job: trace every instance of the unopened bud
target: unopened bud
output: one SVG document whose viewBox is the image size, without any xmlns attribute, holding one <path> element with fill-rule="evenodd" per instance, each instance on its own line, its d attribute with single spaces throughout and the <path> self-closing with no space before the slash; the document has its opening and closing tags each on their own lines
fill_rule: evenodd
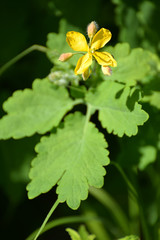
<svg viewBox="0 0 160 240">
<path fill-rule="evenodd" d="M 104 75 L 111 76 L 112 75 L 112 71 L 110 67 L 106 66 L 102 66 L 101 68 Z"/>
<path fill-rule="evenodd" d="M 71 58 L 73 54 L 71 53 L 64 53 L 60 55 L 59 60 L 63 62 L 66 61 Z"/>
<path fill-rule="evenodd" d="M 90 74 L 90 69 L 88 67 L 82 74 L 82 76 L 83 80 L 87 80 L 89 78 Z"/>
<path fill-rule="evenodd" d="M 87 33 L 89 38 L 92 39 L 93 37 L 97 31 L 98 30 L 98 26 L 96 22 L 94 21 L 93 21 L 88 25 L 87 29 Z"/>
</svg>

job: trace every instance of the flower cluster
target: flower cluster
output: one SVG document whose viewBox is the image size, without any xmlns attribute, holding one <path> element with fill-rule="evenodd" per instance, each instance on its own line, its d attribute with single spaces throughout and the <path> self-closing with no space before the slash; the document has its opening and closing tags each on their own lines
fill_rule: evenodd
<svg viewBox="0 0 160 240">
<path fill-rule="evenodd" d="M 81 74 L 82 74 L 83 80 L 87 80 L 91 72 L 89 67 L 91 66 L 93 59 L 97 59 L 96 60 L 101 66 L 102 72 L 106 75 L 111 75 L 112 72 L 109 66 L 114 67 L 118 66 L 116 61 L 110 53 L 106 52 L 102 52 L 96 51 L 104 47 L 110 40 L 112 35 L 110 31 L 108 29 L 102 28 L 97 32 L 97 24 L 93 21 L 88 25 L 87 29 L 87 33 L 90 40 L 88 45 L 84 35 L 78 32 L 73 31 L 69 31 L 66 35 L 66 40 L 69 46 L 75 51 L 82 52 L 86 52 L 85 56 L 80 57 L 77 63 L 75 70 L 74 70 L 76 75 Z M 64 53 L 60 56 L 59 60 L 61 61 L 65 61 L 72 57 L 73 53 Z"/>
</svg>

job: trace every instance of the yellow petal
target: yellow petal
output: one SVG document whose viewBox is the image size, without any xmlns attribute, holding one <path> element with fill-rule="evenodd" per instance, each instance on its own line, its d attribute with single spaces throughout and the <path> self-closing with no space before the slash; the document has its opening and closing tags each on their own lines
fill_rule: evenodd
<svg viewBox="0 0 160 240">
<path fill-rule="evenodd" d="M 105 46 L 107 42 L 109 42 L 111 38 L 112 34 L 111 33 L 108 29 L 102 28 L 95 34 L 95 37 L 94 35 L 93 39 L 91 43 L 91 50 L 94 50 L 92 49 L 96 50 L 101 48 Z"/>
<path fill-rule="evenodd" d="M 66 36 L 66 40 L 68 44 L 73 50 L 78 51 L 88 51 L 88 47 L 86 39 L 84 35 L 78 32 L 72 31 L 71 31 L 67 33 Z"/>
<path fill-rule="evenodd" d="M 77 74 L 81 74 L 85 72 L 87 69 L 92 63 L 92 55 L 89 53 L 86 54 L 79 59 L 76 66 L 75 71 L 76 76 Z"/>
<path fill-rule="evenodd" d="M 112 56 L 110 53 L 106 52 L 96 52 L 94 53 L 93 54 L 93 55 L 99 64 L 105 66 L 110 66 L 115 67 L 117 66 L 117 62 L 116 61 Z"/>
</svg>

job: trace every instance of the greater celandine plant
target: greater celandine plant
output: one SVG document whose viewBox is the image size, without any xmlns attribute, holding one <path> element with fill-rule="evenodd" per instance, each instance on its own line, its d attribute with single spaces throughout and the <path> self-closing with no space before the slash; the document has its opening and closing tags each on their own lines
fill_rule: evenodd
<svg viewBox="0 0 160 240">
<path fill-rule="evenodd" d="M 64 33 L 57 35 L 53 33 L 48 35 L 47 47 L 39 46 L 36 45 L 32 48 L 45 52 L 50 59 L 55 65 L 47 77 L 43 79 L 36 79 L 33 83 L 32 89 L 18 90 L 3 104 L 3 109 L 7 113 L 0 121 L 0 139 L 7 139 L 11 138 L 18 139 L 31 136 L 36 133 L 43 135 L 47 133 L 47 135 L 42 137 L 40 141 L 35 148 L 37 156 L 33 159 L 29 174 L 30 182 L 27 187 L 28 194 L 28 198 L 32 199 L 50 190 L 56 185 L 57 200 L 50 211 L 38 232 L 35 235 L 34 240 L 39 236 L 52 213 L 60 203 L 66 202 L 69 207 L 74 210 L 78 209 L 82 200 L 87 200 L 89 189 L 92 194 L 96 196 L 94 192 L 97 188 L 102 188 L 106 171 L 104 167 L 110 164 L 108 145 L 107 141 L 102 133 L 91 120 L 91 117 L 97 110 L 98 114 L 98 120 L 102 126 L 109 134 L 113 134 L 119 137 L 127 136 L 130 137 L 138 133 L 138 127 L 143 125 L 148 119 L 148 114 L 142 109 L 142 105 L 138 101 L 142 99 L 141 90 L 137 83 L 137 79 L 145 84 L 144 78 L 148 73 L 152 74 L 150 62 L 156 65 L 155 58 L 148 52 L 144 50 L 134 49 L 131 51 L 128 43 L 117 44 L 115 47 L 104 47 L 110 40 L 112 35 L 108 29 L 102 28 L 99 31 L 97 25 L 94 21 L 88 25 L 87 30 L 89 41 L 88 45 L 86 38 L 81 33 L 74 31 L 67 32 L 66 36 L 66 40 L 70 48 L 76 52 L 71 52 L 65 43 Z M 86 113 L 74 109 L 78 105 L 85 105 L 86 109 Z M 130 182 L 128 180 L 128 185 L 132 191 L 136 195 L 135 191 Z M 84 54 L 77 61 L 75 58 L 78 54 Z M 137 66 L 136 63 L 138 57 L 141 60 Z M 69 230 L 70 234 L 75 234 L 73 230 Z M 101 69 L 94 64 L 100 65 Z M 9 66 L 4 66 L 3 70 Z M 27 53 L 31 51 L 30 48 Z"/>
</svg>

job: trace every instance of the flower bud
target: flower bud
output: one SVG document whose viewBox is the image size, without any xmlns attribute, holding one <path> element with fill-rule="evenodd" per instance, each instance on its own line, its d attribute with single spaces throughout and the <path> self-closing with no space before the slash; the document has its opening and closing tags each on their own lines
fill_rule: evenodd
<svg viewBox="0 0 160 240">
<path fill-rule="evenodd" d="M 98 30 L 98 26 L 96 22 L 94 21 L 93 21 L 88 25 L 87 29 L 87 33 L 89 38 L 92 39 L 93 37 L 97 31 Z"/>
<path fill-rule="evenodd" d="M 88 79 L 90 75 L 90 69 L 88 68 L 82 73 L 82 77 L 84 81 Z"/>
<path fill-rule="evenodd" d="M 71 53 L 64 53 L 60 55 L 59 60 L 63 62 L 66 61 L 71 58 L 73 54 Z"/>
<path fill-rule="evenodd" d="M 101 66 L 102 71 L 104 75 L 111 76 L 112 75 L 112 71 L 110 67 L 106 66 Z"/>
</svg>

